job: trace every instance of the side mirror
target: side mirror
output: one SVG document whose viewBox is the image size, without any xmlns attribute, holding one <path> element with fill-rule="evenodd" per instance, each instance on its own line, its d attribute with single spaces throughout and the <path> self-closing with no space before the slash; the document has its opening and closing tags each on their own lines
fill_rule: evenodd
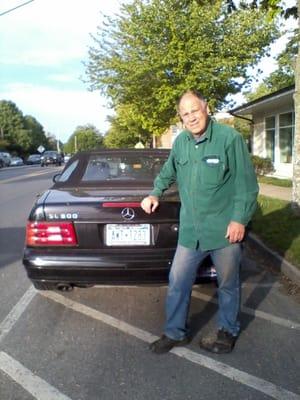
<svg viewBox="0 0 300 400">
<path fill-rule="evenodd" d="M 59 182 L 59 179 L 62 174 L 60 173 L 56 174 L 55 174 L 52 179 L 53 182 L 55 183 Z"/>
</svg>

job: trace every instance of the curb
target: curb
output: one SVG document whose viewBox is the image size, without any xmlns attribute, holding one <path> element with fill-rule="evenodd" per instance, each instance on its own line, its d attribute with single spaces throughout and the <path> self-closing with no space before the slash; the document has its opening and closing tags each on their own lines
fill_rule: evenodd
<svg viewBox="0 0 300 400">
<path fill-rule="evenodd" d="M 300 270 L 292 264 L 286 260 L 276 252 L 272 250 L 263 243 L 256 235 L 249 231 L 248 237 L 248 241 L 249 240 L 257 246 L 258 246 L 263 253 L 272 263 L 272 267 L 277 271 L 283 274 L 289 278 L 294 283 L 300 286 Z"/>
</svg>

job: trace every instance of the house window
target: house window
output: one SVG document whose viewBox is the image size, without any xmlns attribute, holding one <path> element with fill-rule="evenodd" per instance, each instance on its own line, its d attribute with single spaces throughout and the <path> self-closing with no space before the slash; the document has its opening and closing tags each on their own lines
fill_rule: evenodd
<svg viewBox="0 0 300 400">
<path fill-rule="evenodd" d="M 265 123 L 266 141 L 265 145 L 266 149 L 266 156 L 272 160 L 273 163 L 274 161 L 275 141 L 275 116 L 273 116 L 265 119 Z"/>
<path fill-rule="evenodd" d="M 293 111 L 288 113 L 280 114 L 279 117 L 279 137 L 280 159 L 280 163 L 292 163 L 292 154 L 294 130 L 294 115 Z"/>
</svg>

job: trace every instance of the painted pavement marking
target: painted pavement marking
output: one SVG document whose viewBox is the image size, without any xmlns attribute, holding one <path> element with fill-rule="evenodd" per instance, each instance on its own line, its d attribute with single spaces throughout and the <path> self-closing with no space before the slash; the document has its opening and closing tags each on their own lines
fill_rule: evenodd
<svg viewBox="0 0 300 400">
<path fill-rule="evenodd" d="M 1 322 L 0 327 L 0 343 L 4 338 L 10 331 L 14 325 L 18 320 L 26 309 L 29 304 L 36 294 L 37 293 L 33 286 L 30 286 L 29 288 L 14 307 L 12 309 L 3 321 Z"/>
<path fill-rule="evenodd" d="M 255 310 L 249 307 L 241 306 L 241 311 L 246 314 L 263 319 L 281 326 L 291 329 L 300 330 L 300 323 L 290 320 L 279 317 L 273 315 L 259 310 Z M 204 301 L 213 303 L 217 305 L 218 303 L 217 299 L 213 298 L 213 297 L 197 291 L 193 290 L 191 296 Z M 95 288 L 115 288 L 115 285 L 96 285 Z M 121 286 L 124 288 L 141 288 L 138 286 Z M 261 286 L 261 284 L 252 284 L 255 286 Z"/>
<path fill-rule="evenodd" d="M 232 380 L 256 390 L 278 400 L 300 400 L 300 395 L 287 390 L 270 382 L 264 380 L 220 362 L 185 348 L 175 348 L 170 351 L 174 354 L 198 365 L 207 368 Z M 72 310 L 102 322 L 123 332 L 139 339 L 145 342 L 150 343 L 158 338 L 158 337 L 146 331 L 131 325 L 99 311 L 74 301 L 54 292 L 40 292 L 41 295 L 62 305 Z"/>
<path fill-rule="evenodd" d="M 242 312 L 252 316 L 261 318 L 271 322 L 291 329 L 300 330 L 300 323 L 299 323 L 275 316 L 271 314 L 258 310 L 253 309 L 245 306 L 241 306 L 241 310 Z M 213 298 L 210 296 L 196 291 L 192 291 L 192 296 L 201 300 L 214 303 L 214 304 L 218 304 L 218 303 L 217 299 Z"/>
<path fill-rule="evenodd" d="M 54 387 L 33 373 L 28 369 L 20 363 L 4 352 L 0 352 L 0 370 L 1 370 L 18 384 L 24 388 L 28 392 L 38 400 L 72 400 L 67 396 L 60 392 Z"/>
</svg>

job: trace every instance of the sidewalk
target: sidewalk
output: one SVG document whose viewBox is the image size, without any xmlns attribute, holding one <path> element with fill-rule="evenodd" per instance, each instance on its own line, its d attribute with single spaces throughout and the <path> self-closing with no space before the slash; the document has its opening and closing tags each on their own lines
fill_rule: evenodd
<svg viewBox="0 0 300 400">
<path fill-rule="evenodd" d="M 282 273 L 288 277 L 292 282 L 300 286 L 300 270 L 296 267 L 290 263 L 277 253 L 267 247 L 254 233 L 250 233 L 249 236 L 250 240 L 262 251 L 269 260 L 272 265 L 277 271 Z M 259 194 L 282 200 L 292 201 L 292 187 L 282 187 L 263 183 L 259 183 Z"/>
<path fill-rule="evenodd" d="M 259 194 L 283 200 L 290 201 L 292 200 L 292 188 L 290 187 L 282 187 L 268 184 L 260 183 L 259 184 Z"/>
</svg>

